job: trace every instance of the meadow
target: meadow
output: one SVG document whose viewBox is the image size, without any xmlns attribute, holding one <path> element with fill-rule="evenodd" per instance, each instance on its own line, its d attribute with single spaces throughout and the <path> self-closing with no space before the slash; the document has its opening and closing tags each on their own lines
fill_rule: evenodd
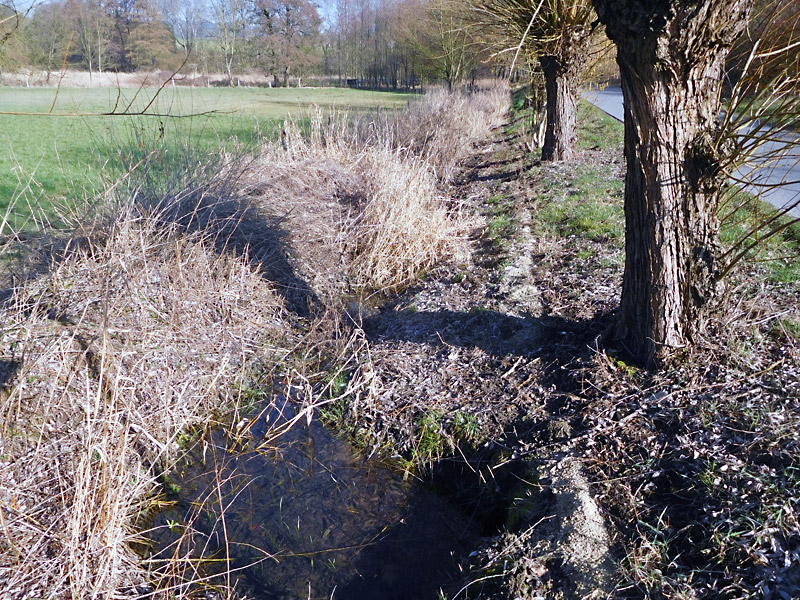
<svg viewBox="0 0 800 600">
<path fill-rule="evenodd" d="M 143 154 L 158 148 L 179 156 L 202 160 L 204 155 L 211 157 L 223 151 L 251 151 L 265 138 L 274 139 L 284 119 L 305 120 L 312 111 L 371 112 L 379 107 L 394 108 L 405 104 L 413 97 L 407 94 L 332 88 L 166 88 L 159 93 L 157 88 L 68 88 L 57 91 L 53 88 L 0 87 L 0 212 L 14 229 L 35 227 L 37 218 L 57 223 L 58 207 L 78 203 L 93 197 L 121 176 Z"/>
</svg>

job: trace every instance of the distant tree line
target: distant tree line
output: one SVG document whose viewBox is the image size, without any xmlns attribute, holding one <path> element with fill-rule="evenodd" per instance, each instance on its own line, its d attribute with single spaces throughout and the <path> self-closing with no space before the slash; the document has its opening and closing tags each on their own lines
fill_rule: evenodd
<svg viewBox="0 0 800 600">
<path fill-rule="evenodd" d="M 156 6 L 139 0 L 113 0 L 109 2 L 93 0 L 59 0 L 36 7 L 19 25 L 19 34 L 12 45 L 13 59 L 19 66 L 35 67 L 45 70 L 48 77 L 64 65 L 87 70 L 91 73 L 98 71 L 127 71 L 155 69 L 175 62 L 175 37 Z M 11 60 L 7 60 L 7 68 L 11 67 Z M 9 48 L 3 48 L 8 54 Z"/>
<path fill-rule="evenodd" d="M 413 89 L 428 81 L 444 81 L 450 86 L 468 81 L 489 70 L 483 48 L 466 23 L 463 10 L 445 0 L 334 0 L 324 23 L 313 0 L 75 0 L 54 0 L 40 4 L 24 15 L 7 9 L 0 16 L 0 36 L 10 34 L 0 47 L 0 69 L 13 70 L 28 68 L 45 71 L 47 80 L 64 66 L 93 73 L 101 71 L 131 72 L 175 69 L 185 63 L 184 73 L 223 73 L 231 86 L 239 73 L 262 73 L 275 87 L 298 83 L 310 76 L 324 76 L 342 85 L 390 89 Z"/>
<path fill-rule="evenodd" d="M 325 73 L 335 75 L 340 81 L 355 80 L 361 85 L 373 88 L 414 88 L 424 81 L 443 81 L 449 86 L 470 81 L 489 71 L 485 46 L 469 27 L 463 6 L 443 0 L 336 0 L 333 23 L 325 35 L 324 46 Z"/>
</svg>

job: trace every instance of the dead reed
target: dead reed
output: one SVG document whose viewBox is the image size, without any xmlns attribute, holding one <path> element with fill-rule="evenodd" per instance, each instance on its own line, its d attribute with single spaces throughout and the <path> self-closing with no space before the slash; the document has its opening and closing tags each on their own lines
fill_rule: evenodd
<svg viewBox="0 0 800 600">
<path fill-rule="evenodd" d="M 157 477 L 176 456 L 187 428 L 208 425 L 216 411 L 236 409 L 241 381 L 253 366 L 284 358 L 303 330 L 306 335 L 350 298 L 404 286 L 444 256 L 460 251 L 470 223 L 442 186 L 476 140 L 500 121 L 509 94 L 500 86 L 485 94 L 431 95 L 412 105 L 407 113 L 381 114 L 371 121 L 317 117 L 305 136 L 296 125 L 287 124 L 283 143 L 265 147 L 261 155 L 246 162 L 223 160 L 217 166 L 179 174 L 180 185 L 154 186 L 142 174 L 160 179 L 155 163 L 133 165 L 135 171 L 111 188 L 104 212 L 88 224 L 77 218 L 75 232 L 27 253 L 34 267 L 15 282 L 0 310 L 0 595 L 3 599 L 52 598 L 111 598 L 148 589 L 147 575 L 130 544 L 138 540 L 132 524 L 151 505 Z M 176 557 L 186 571 L 192 577 L 192 562 Z M 317 317 L 313 324 L 296 316 Z"/>
<path fill-rule="evenodd" d="M 296 123 L 286 122 L 281 145 L 270 146 L 248 169 L 249 190 L 245 193 L 275 217 L 285 218 L 291 231 L 300 232 L 295 244 L 299 263 L 303 263 L 311 280 L 333 284 L 333 296 L 362 296 L 403 287 L 443 257 L 464 251 L 465 234 L 475 225 L 443 191 L 476 140 L 485 138 L 502 120 L 508 105 L 508 89 L 498 84 L 478 93 L 433 91 L 401 112 L 380 113 L 370 120 L 339 115 L 326 116 L 319 112 L 312 118 L 310 130 L 304 133 Z"/>
<path fill-rule="evenodd" d="M 69 246 L 52 270 L 19 286 L 2 310 L 4 387 L 0 404 L 0 499 L 2 503 L 0 593 L 3 598 L 101 598 L 141 583 L 136 557 L 127 544 L 136 538 L 131 526 L 155 486 L 155 475 L 168 464 L 178 448 L 179 435 L 190 425 L 206 423 L 217 409 L 236 404 L 236 381 L 254 356 L 276 351 L 277 333 L 284 330 L 281 304 L 271 288 L 244 260 L 215 252 L 212 241 L 200 235 L 177 235 L 159 219 L 128 208 L 107 225 L 105 233 Z"/>
</svg>

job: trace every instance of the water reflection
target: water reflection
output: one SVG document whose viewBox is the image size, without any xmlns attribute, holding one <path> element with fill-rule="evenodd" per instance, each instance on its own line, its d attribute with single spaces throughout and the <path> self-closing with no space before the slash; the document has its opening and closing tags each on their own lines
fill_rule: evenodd
<svg viewBox="0 0 800 600">
<path fill-rule="evenodd" d="M 200 444 L 170 476 L 170 486 L 177 494 L 177 504 L 155 515 L 151 537 L 154 541 L 156 556 L 173 555 L 212 558 L 200 574 L 204 576 L 231 571 L 230 582 L 251 599 L 290 599 L 436 598 L 440 588 L 446 588 L 460 578 L 459 560 L 475 547 L 477 528 L 452 506 L 421 483 L 404 480 L 402 475 L 376 460 L 366 460 L 316 422 L 300 421 L 273 445 L 256 450 L 271 426 L 282 423 L 294 414 L 283 401 L 273 406 L 251 428 L 252 437 L 243 448 L 218 431 L 207 444 Z"/>
</svg>

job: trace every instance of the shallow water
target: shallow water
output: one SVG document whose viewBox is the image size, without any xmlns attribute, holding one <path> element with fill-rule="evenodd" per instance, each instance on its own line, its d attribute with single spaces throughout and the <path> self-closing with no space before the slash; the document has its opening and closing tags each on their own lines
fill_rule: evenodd
<svg viewBox="0 0 800 600">
<path fill-rule="evenodd" d="M 475 548 L 479 527 L 422 482 L 405 480 L 402 473 L 377 460 L 367 460 L 316 422 L 299 421 L 290 431 L 264 449 L 256 449 L 268 432 L 268 421 L 273 427 L 294 415 L 290 406 L 283 401 L 270 407 L 250 430 L 251 440 L 237 448 L 223 432 L 214 432 L 209 443 L 199 444 L 168 478 L 178 504 L 155 515 L 149 537 L 154 541 L 154 556 L 174 555 L 213 558 L 200 573 L 205 576 L 235 568 L 231 578 L 240 592 L 257 599 L 435 599 L 440 589 L 456 586 L 460 576 L 459 561 Z"/>
</svg>

